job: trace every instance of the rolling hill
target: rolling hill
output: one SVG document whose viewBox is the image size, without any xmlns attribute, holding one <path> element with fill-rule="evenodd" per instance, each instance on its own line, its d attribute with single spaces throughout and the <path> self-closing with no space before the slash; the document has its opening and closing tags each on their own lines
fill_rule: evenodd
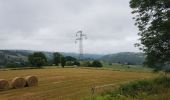
<svg viewBox="0 0 170 100">
<path fill-rule="evenodd" d="M 146 56 L 142 53 L 128 52 L 120 52 L 122 53 L 111 54 L 103 56 L 100 60 L 101 60 L 112 63 L 117 63 L 126 64 L 139 65 L 143 64 L 145 57 Z"/>
<path fill-rule="evenodd" d="M 97 60 L 96 59 L 104 61 L 111 63 L 115 63 L 128 64 L 140 65 L 141 64 L 144 62 L 145 56 L 143 53 L 125 52 L 122 52 L 122 53 L 111 54 L 107 55 L 91 54 L 84 54 L 84 59 L 93 59 Z M 2 66 L 8 63 L 21 63 L 19 62 L 27 63 L 28 61 L 28 55 L 33 54 L 31 53 L 36 52 L 38 51 L 24 50 L 0 50 L 0 65 Z M 52 61 L 53 57 L 53 53 L 55 52 L 51 52 L 41 51 L 42 52 L 45 54 L 48 60 L 48 61 Z M 79 55 L 76 53 L 71 53 L 59 52 L 65 56 L 71 56 L 77 58 L 78 58 Z"/>
</svg>

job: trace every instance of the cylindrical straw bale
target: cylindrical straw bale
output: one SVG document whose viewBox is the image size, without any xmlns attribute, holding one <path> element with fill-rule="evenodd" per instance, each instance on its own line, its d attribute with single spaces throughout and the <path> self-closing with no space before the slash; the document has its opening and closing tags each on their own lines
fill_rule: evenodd
<svg viewBox="0 0 170 100">
<path fill-rule="evenodd" d="M 23 78 L 19 77 L 15 77 L 15 79 L 14 77 L 11 83 L 11 87 L 14 88 L 21 88 L 25 87 L 26 83 L 26 80 Z"/>
<path fill-rule="evenodd" d="M 9 88 L 9 84 L 7 80 L 3 79 L 0 79 L 0 90 L 6 89 Z"/>
<path fill-rule="evenodd" d="M 38 84 L 38 78 L 35 76 L 28 76 L 25 78 L 26 82 L 26 86 L 30 87 L 33 86 L 37 86 Z"/>
</svg>

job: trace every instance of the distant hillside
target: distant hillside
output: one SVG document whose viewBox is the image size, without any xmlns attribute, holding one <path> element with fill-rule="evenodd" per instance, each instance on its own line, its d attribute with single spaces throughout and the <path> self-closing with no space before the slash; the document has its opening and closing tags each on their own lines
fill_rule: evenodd
<svg viewBox="0 0 170 100">
<path fill-rule="evenodd" d="M 143 64 L 145 57 L 146 56 L 142 53 L 127 52 L 121 52 L 123 53 L 119 53 L 107 55 L 102 57 L 101 60 L 106 61 L 112 63 L 116 63 L 127 64 L 131 64 L 138 65 Z"/>
<path fill-rule="evenodd" d="M 30 53 L 31 55 L 31 52 L 23 50 L 24 51 L 10 50 L 0 50 L 0 65 L 4 65 L 8 63 L 12 63 L 16 62 L 14 63 L 21 62 L 27 62 L 27 57 Z"/>
<path fill-rule="evenodd" d="M 105 55 L 95 54 L 85 54 L 83 55 L 84 59 L 99 59 Z M 75 53 L 69 53 L 61 52 L 61 54 L 63 54 L 65 56 L 71 56 L 77 58 L 79 57 L 79 54 Z"/>
<path fill-rule="evenodd" d="M 113 54 L 102 56 L 104 55 L 92 54 L 84 54 L 84 59 L 97 59 L 105 61 L 112 63 L 120 63 L 124 64 L 126 63 L 138 65 L 143 63 L 145 57 L 143 53 L 124 52 L 122 53 Z M 31 53 L 36 52 L 38 51 L 22 50 L 0 50 L 0 66 L 2 66 L 8 63 L 19 63 L 23 62 L 24 63 L 28 63 L 28 55 L 33 54 Z M 48 59 L 48 61 L 51 61 L 53 58 L 53 53 L 55 52 L 50 52 L 42 51 L 46 56 Z M 74 53 L 68 53 L 62 52 L 60 53 L 64 55 L 65 56 L 71 56 L 77 58 L 78 58 L 78 54 Z"/>
<path fill-rule="evenodd" d="M 34 52 L 38 52 L 37 51 L 25 50 L 0 50 L 0 65 L 2 66 L 8 63 L 18 63 L 22 62 L 27 63 L 28 61 L 28 56 Z M 84 58 L 87 59 L 98 59 L 102 57 L 104 55 L 90 54 L 84 54 Z M 51 52 L 41 51 L 42 52 L 45 54 L 48 59 L 48 61 L 52 60 L 53 58 L 53 53 L 55 52 Z M 61 52 L 61 54 L 63 54 L 65 56 L 71 56 L 77 58 L 78 58 L 78 54 L 74 53 L 67 53 Z"/>
</svg>

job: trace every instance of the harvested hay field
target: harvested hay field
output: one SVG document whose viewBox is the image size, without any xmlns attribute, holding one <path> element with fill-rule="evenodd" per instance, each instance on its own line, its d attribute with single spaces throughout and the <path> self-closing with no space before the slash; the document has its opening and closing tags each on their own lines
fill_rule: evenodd
<svg viewBox="0 0 170 100">
<path fill-rule="evenodd" d="M 87 97 L 91 95 L 91 87 L 94 86 L 103 86 L 113 84 L 112 87 L 115 87 L 125 82 L 136 80 L 138 79 L 149 78 L 156 76 L 155 74 L 147 72 L 129 72 L 117 71 L 105 70 L 95 69 L 75 68 L 49 68 L 45 69 L 36 69 L 22 70 L 18 70 L 0 71 L 0 79 L 8 79 L 8 81 L 11 81 L 13 77 L 24 77 L 34 75 L 38 77 L 39 83 L 38 81 L 38 86 L 33 87 L 29 87 L 18 89 L 12 89 L 4 91 L 0 91 L 0 96 L 1 100 L 69 100 L 78 100 L 78 99 L 83 97 Z M 104 89 L 100 89 L 100 91 L 105 91 L 108 87 Z"/>
</svg>

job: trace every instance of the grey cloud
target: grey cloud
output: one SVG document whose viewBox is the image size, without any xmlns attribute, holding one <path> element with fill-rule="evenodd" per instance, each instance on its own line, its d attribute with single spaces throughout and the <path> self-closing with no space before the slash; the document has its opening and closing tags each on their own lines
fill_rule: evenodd
<svg viewBox="0 0 170 100">
<path fill-rule="evenodd" d="M 137 51 L 139 50 L 132 45 L 137 41 L 137 28 L 133 25 L 134 23 L 132 19 L 131 10 L 129 7 L 129 0 L 0 0 L 0 49 L 26 49 L 54 51 L 77 52 L 77 46 L 74 44 L 76 31 L 81 30 L 88 35 L 88 39 L 85 42 L 85 49 L 86 53 L 112 53 L 122 51 Z M 130 40 L 130 41 L 126 38 L 134 38 Z M 91 46 L 92 43 L 95 46 Z M 105 47 L 107 44 L 107 48 Z"/>
</svg>

